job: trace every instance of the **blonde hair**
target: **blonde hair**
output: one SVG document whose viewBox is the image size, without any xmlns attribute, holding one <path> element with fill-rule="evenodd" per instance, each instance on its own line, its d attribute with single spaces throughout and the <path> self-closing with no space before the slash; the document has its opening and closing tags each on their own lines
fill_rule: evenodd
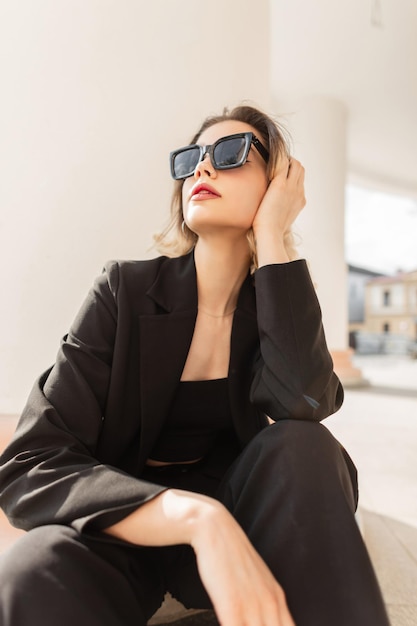
<svg viewBox="0 0 417 626">
<path fill-rule="evenodd" d="M 245 105 L 239 105 L 231 110 L 225 109 L 221 115 L 217 115 L 206 118 L 191 140 L 190 144 L 196 143 L 199 137 L 207 128 L 224 121 L 231 120 L 243 122 L 253 127 L 257 132 L 264 145 L 268 150 L 269 156 L 267 167 L 267 177 L 271 181 L 276 161 L 283 155 L 290 156 L 290 143 L 288 134 L 278 123 L 265 113 L 254 107 Z M 171 214 L 169 222 L 162 232 L 154 236 L 155 246 L 160 253 L 172 257 L 180 256 L 189 252 L 195 247 L 199 236 L 185 225 L 183 216 L 182 191 L 183 180 L 175 181 L 171 202 Z M 293 232 L 289 230 L 285 235 L 284 244 L 290 259 L 297 257 Z M 257 265 L 256 245 L 252 228 L 247 235 L 252 261 L 252 269 L 256 269 Z"/>
</svg>

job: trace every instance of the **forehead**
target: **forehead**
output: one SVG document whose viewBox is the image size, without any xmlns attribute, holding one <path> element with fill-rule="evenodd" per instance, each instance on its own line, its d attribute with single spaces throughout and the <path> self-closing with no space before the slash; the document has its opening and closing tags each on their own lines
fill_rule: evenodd
<svg viewBox="0 0 417 626">
<path fill-rule="evenodd" d="M 255 135 L 257 131 L 250 125 L 246 123 L 234 120 L 226 120 L 213 125 L 205 130 L 199 137 L 196 142 L 200 145 L 210 145 L 219 139 L 225 136 L 237 133 L 252 131 Z"/>
</svg>

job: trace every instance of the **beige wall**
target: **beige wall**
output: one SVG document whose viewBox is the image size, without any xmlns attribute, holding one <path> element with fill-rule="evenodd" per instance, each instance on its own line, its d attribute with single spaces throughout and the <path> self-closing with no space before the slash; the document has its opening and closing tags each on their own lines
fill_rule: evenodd
<svg viewBox="0 0 417 626">
<path fill-rule="evenodd" d="M 348 111 L 342 102 L 328 97 L 315 95 L 308 98 L 301 98 L 293 101 L 284 99 L 276 105 L 291 132 L 294 154 L 305 166 L 305 188 L 307 203 L 296 222 L 294 229 L 297 235 L 301 255 L 308 259 L 312 275 L 321 305 L 327 340 L 331 350 L 346 351 L 348 340 L 347 267 L 345 259 L 344 237 L 346 163 L 346 136 L 348 120 Z"/>
<path fill-rule="evenodd" d="M 153 232 L 161 226 L 167 214 L 171 186 L 167 156 L 169 150 L 186 142 L 204 116 L 247 98 L 264 107 L 269 107 L 269 17 L 267 0 L 213 0 L 207 5 L 190 0 L 124 0 L 117 2 L 110 0 L 21 0 L 2 3 L 0 21 L 0 44 L 3 55 L 0 108 L 0 258 L 2 273 L 2 305 L 0 311 L 0 413 L 19 412 L 35 377 L 53 361 L 60 337 L 65 333 L 90 284 L 108 258 L 146 257 Z"/>
</svg>

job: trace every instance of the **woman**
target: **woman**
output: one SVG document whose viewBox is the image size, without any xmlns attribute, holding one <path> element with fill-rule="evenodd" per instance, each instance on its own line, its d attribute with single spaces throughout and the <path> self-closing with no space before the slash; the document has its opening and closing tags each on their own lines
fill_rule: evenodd
<svg viewBox="0 0 417 626">
<path fill-rule="evenodd" d="M 1 503 L 15 525 L 32 530 L 4 556 L 1 571 L 2 626 L 53 624 L 86 626 L 145 625 L 168 590 L 188 607 L 214 607 L 221 626 L 386 625 L 387 621 L 377 583 L 353 516 L 356 504 L 356 472 L 346 453 L 319 421 L 340 408 L 343 393 L 325 343 L 319 306 L 304 261 L 292 261 L 291 226 L 305 203 L 303 166 L 291 157 L 276 124 L 259 110 L 244 106 L 205 121 L 190 145 L 171 154 L 171 173 L 176 180 L 173 225 L 184 254 L 139 262 L 110 263 L 91 291 L 68 335 L 64 338 L 54 367 L 40 378 L 32 392 L 14 438 L 1 460 Z"/>
</svg>

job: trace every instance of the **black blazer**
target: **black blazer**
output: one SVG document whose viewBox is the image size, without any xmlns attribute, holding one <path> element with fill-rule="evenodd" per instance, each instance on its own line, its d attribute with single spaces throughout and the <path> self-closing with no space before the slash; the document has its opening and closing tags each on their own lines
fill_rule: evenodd
<svg viewBox="0 0 417 626">
<path fill-rule="evenodd" d="M 193 334 L 197 312 L 197 292 L 194 256 L 190 254 L 174 259 L 163 257 L 147 261 L 110 262 L 96 281 L 68 334 L 63 340 L 54 366 L 36 381 L 12 441 L 0 459 L 0 502 L 12 524 L 26 529 L 49 523 L 71 524 L 81 531 L 87 524 L 97 529 L 116 522 L 164 489 L 138 478 L 161 430 L 182 373 Z M 320 309 L 305 261 L 265 266 L 246 278 L 242 286 L 233 320 L 229 372 L 230 403 L 235 429 L 242 449 L 267 423 L 266 414 L 273 419 L 320 420 L 339 409 L 343 398 L 343 389 L 335 374 L 323 333 Z"/>
</svg>

